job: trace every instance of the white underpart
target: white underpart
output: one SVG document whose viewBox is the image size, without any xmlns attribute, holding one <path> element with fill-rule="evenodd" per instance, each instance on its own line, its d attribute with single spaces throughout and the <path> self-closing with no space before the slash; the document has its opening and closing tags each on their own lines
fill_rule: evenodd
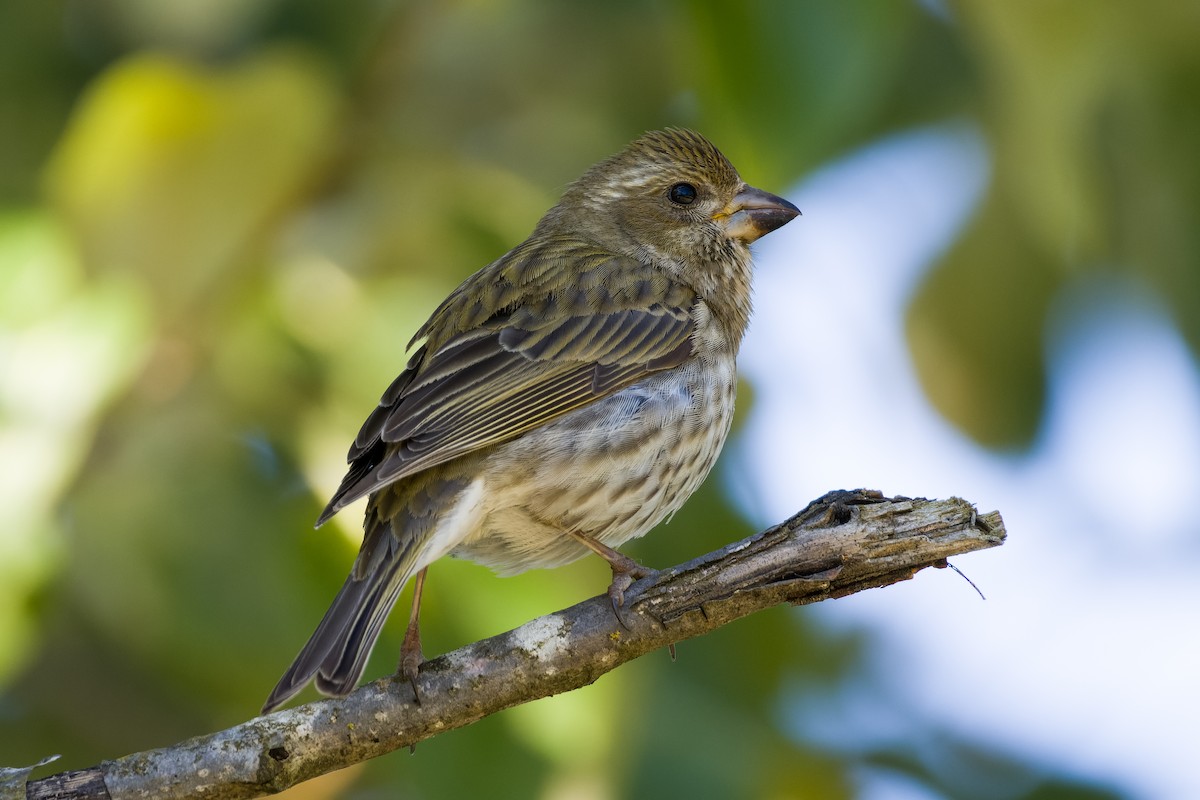
<svg viewBox="0 0 1200 800">
<path fill-rule="evenodd" d="M 478 529 L 484 513 L 483 503 L 485 484 L 483 478 L 476 478 L 461 494 L 448 514 L 443 515 L 440 522 L 415 562 L 411 574 L 415 574 L 430 564 L 446 555 L 461 543 L 472 532 Z"/>
</svg>

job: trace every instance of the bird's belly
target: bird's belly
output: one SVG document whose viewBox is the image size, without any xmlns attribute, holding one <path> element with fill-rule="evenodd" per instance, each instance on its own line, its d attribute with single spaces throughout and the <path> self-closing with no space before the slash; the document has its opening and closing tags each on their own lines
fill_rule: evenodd
<svg viewBox="0 0 1200 800">
<path fill-rule="evenodd" d="M 533 567 L 551 567 L 570 562 L 590 552 L 566 532 L 574 529 L 614 547 L 641 535 L 675 512 L 703 481 L 715 463 L 730 426 L 737 380 L 733 359 L 722 365 L 692 363 L 632 386 L 497 448 L 486 460 L 482 474 L 485 482 L 483 524 L 453 552 L 510 575 Z"/>
</svg>

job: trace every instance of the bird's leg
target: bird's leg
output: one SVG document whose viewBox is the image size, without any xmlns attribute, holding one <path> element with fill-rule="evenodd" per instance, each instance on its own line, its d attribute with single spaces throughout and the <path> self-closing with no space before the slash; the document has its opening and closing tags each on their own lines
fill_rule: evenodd
<svg viewBox="0 0 1200 800">
<path fill-rule="evenodd" d="M 624 603 L 624 592 L 635 580 L 652 575 L 654 571 L 642 565 L 625 555 L 588 535 L 573 530 L 568 532 L 581 543 L 606 560 L 612 571 L 613 579 L 608 589 L 608 593 L 615 614 L 624 627 L 628 628 L 621 617 L 621 608 Z"/>
<path fill-rule="evenodd" d="M 419 614 L 423 588 L 428 567 L 424 567 L 416 575 L 414 583 L 414 591 L 409 621 L 401 648 L 399 666 L 400 675 L 406 679 L 412 687 L 418 705 L 420 701 L 416 683 L 419 667 L 423 660 L 420 638 L 419 625 Z"/>
<path fill-rule="evenodd" d="M 624 602 L 624 592 L 635 580 L 652 575 L 656 572 L 640 564 L 629 557 L 591 537 L 576 531 L 567 531 L 576 539 L 608 562 L 613 574 L 613 579 L 607 591 L 617 620 L 624 628 L 629 629 L 622 616 L 622 609 Z M 668 648 L 672 662 L 676 659 L 675 643 L 669 643 Z M 655 619 L 662 626 L 662 621 Z"/>
</svg>

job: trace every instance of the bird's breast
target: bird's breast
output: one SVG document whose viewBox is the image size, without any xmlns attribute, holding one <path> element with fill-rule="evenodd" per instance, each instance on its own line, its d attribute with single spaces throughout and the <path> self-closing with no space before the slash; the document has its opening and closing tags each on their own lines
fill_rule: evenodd
<svg viewBox="0 0 1200 800">
<path fill-rule="evenodd" d="M 703 481 L 715 463 L 732 421 L 736 383 L 736 363 L 732 357 L 715 359 L 695 357 L 677 368 L 660 372 L 497 448 L 483 466 L 487 489 L 485 522 L 456 552 L 509 574 L 533 567 L 554 566 L 574 560 L 588 552 L 564 531 L 575 529 L 613 546 L 642 535 L 675 512 Z"/>
</svg>

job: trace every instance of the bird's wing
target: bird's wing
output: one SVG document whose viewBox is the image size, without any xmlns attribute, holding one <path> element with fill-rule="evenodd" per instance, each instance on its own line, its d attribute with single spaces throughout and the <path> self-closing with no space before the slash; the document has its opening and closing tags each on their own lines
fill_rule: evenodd
<svg viewBox="0 0 1200 800">
<path fill-rule="evenodd" d="M 476 450 L 506 441 L 639 381 L 651 373 L 680 365 L 692 354 L 694 292 L 657 276 L 638 285 L 635 292 L 607 289 L 604 281 L 589 281 L 590 288 L 575 286 L 568 300 L 560 293 L 525 298 L 510 304 L 484 324 L 451 337 L 434 349 L 422 345 L 364 424 L 350 452 L 351 469 L 318 521 L 319 525 L 345 505 L 392 482 Z"/>
</svg>

